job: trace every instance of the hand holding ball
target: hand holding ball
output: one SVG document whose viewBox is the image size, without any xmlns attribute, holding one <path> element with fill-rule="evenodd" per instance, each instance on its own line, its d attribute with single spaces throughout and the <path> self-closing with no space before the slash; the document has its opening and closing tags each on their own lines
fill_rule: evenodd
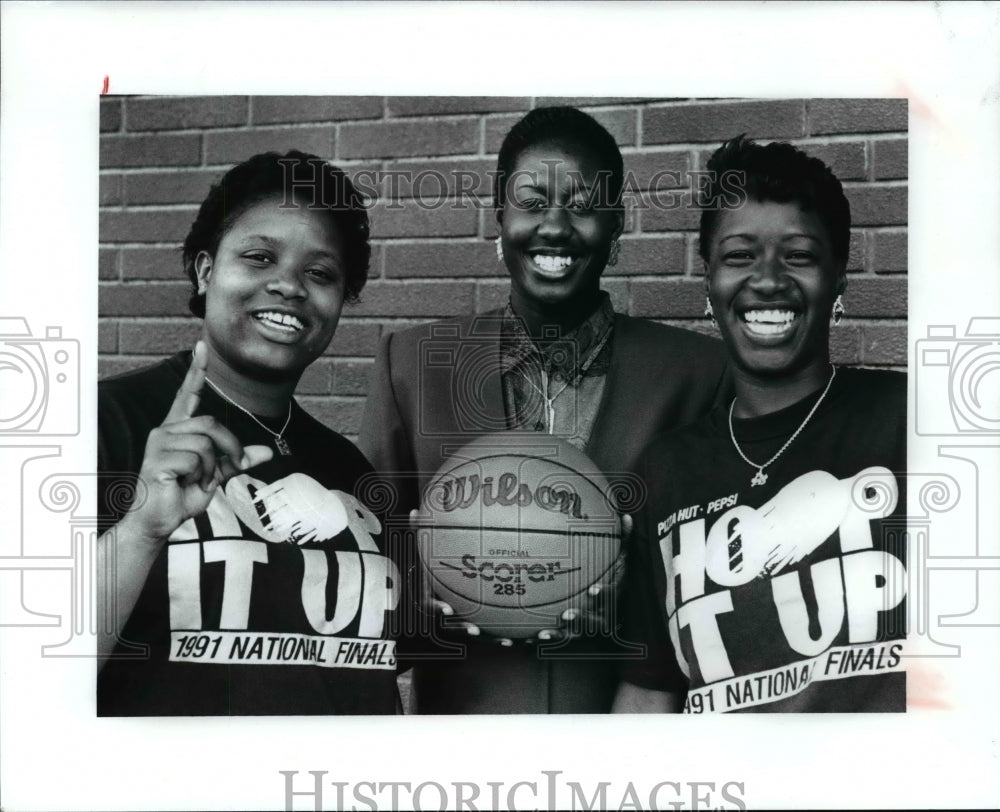
<svg viewBox="0 0 1000 812">
<path fill-rule="evenodd" d="M 425 491 L 417 527 L 420 558 L 435 595 L 453 608 L 456 617 L 498 637 L 521 639 L 558 626 L 566 610 L 584 611 L 589 587 L 611 585 L 621 544 L 621 521 L 604 477 L 584 454 L 566 442 L 547 435 L 505 432 L 483 436 L 453 454 L 437 473 Z"/>
</svg>

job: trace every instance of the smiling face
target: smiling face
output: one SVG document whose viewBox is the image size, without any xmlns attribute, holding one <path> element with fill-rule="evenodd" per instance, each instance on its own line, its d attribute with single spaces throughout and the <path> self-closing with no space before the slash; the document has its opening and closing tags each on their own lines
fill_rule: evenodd
<svg viewBox="0 0 1000 812">
<path fill-rule="evenodd" d="M 497 213 L 505 262 L 512 281 L 512 299 L 537 310 L 563 310 L 579 305 L 584 309 L 583 317 L 600 290 L 600 279 L 607 262 L 612 241 L 621 233 L 623 222 L 621 210 L 600 204 L 602 183 L 606 188 L 609 179 L 594 157 L 585 151 L 571 150 L 557 144 L 545 143 L 529 148 L 520 154 L 508 180 L 506 205 Z"/>
<path fill-rule="evenodd" d="M 343 306 L 345 291 L 345 277 L 340 235 L 330 217 L 302 205 L 281 209 L 282 198 L 275 196 L 252 205 L 238 217 L 221 238 L 214 257 L 203 251 L 194 261 L 200 290 L 206 293 L 204 335 L 209 353 L 209 371 L 221 364 L 227 371 L 251 380 L 297 380 L 302 371 L 325 350 L 333 336 Z"/>
<path fill-rule="evenodd" d="M 825 380 L 829 373 L 829 324 L 833 302 L 846 285 L 843 267 L 834 260 L 829 234 L 817 216 L 794 203 L 748 200 L 741 208 L 722 212 L 709 242 L 706 283 L 716 319 L 734 365 L 739 370 L 757 376 L 795 375 Z"/>
</svg>

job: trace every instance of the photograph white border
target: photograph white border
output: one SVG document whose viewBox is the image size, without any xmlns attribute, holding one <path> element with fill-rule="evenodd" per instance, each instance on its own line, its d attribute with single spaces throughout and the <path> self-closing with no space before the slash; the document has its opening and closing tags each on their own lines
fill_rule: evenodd
<svg viewBox="0 0 1000 812">
<path fill-rule="evenodd" d="M 23 316 L 35 330 L 55 323 L 80 343 L 80 436 L 38 439 L 36 445 L 60 446 L 60 471 L 93 471 L 97 324 L 98 96 L 106 78 L 113 94 L 601 95 L 695 97 L 907 97 L 910 101 L 909 331 L 911 383 L 914 379 L 913 347 L 932 325 L 955 325 L 960 335 L 971 318 L 1000 315 L 1000 87 L 997 83 L 1000 7 L 988 4 L 574 4 L 556 2 L 535 4 L 165 4 L 2 4 L 0 108 L 0 265 L 4 316 Z M 641 800 L 660 781 L 741 782 L 747 807 L 996 806 L 1000 801 L 996 723 L 1000 701 L 1000 631 L 995 627 L 950 628 L 948 642 L 963 646 L 960 657 L 927 662 L 948 709 L 917 709 L 903 716 L 614 717 L 97 719 L 94 715 L 94 669 L 92 660 L 41 658 L 40 646 L 57 641 L 44 629 L 0 629 L 0 797 L 4 809 L 285 809 L 283 770 L 325 770 L 325 781 L 465 781 L 483 787 L 477 808 L 488 808 L 488 782 L 505 782 L 500 798 L 518 781 L 539 782 L 539 793 L 517 792 L 518 805 L 546 807 L 543 770 L 592 789 L 609 780 L 608 801 L 617 807 L 630 781 Z M 994 502 L 987 497 L 972 514 L 960 504 L 946 520 L 958 549 L 967 554 L 970 533 L 981 556 L 1000 556 Z M 4 557 L 21 531 L 21 517 L 12 515 L 22 469 L 5 463 L 0 470 L 6 513 L 0 526 Z M 939 448 L 952 440 L 911 434 L 910 466 L 913 471 L 941 471 Z M 976 477 L 961 481 L 965 494 L 999 478 L 997 454 L 986 449 Z M 17 612 L 8 594 L 0 595 L 2 618 Z M 328 782 L 325 808 L 334 808 L 335 792 Z M 295 808 L 312 808 L 312 799 L 301 797 Z"/>
</svg>

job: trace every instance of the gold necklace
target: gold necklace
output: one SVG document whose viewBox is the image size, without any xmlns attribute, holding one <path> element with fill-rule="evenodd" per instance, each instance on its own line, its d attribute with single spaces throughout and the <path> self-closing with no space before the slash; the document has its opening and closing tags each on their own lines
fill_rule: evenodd
<svg viewBox="0 0 1000 812">
<path fill-rule="evenodd" d="M 764 469 L 773 463 L 789 446 L 805 427 L 824 399 L 830 388 L 836 373 L 836 367 L 831 364 L 831 375 L 821 395 L 800 425 L 779 450 L 768 461 L 761 465 L 753 462 L 745 455 L 737 442 L 733 428 L 733 414 L 736 398 L 732 401 L 729 412 L 729 429 L 732 441 L 737 452 L 743 460 L 753 467 L 759 469 L 750 482 L 753 487 L 767 483 L 768 476 L 764 473 Z"/>
<path fill-rule="evenodd" d="M 278 450 L 281 455 L 287 456 L 292 454 L 292 450 L 283 435 L 287 429 L 290 422 L 292 412 L 290 399 L 288 405 L 288 413 L 284 424 L 280 432 L 275 432 L 259 420 L 255 415 L 228 396 L 212 381 L 206 376 L 205 381 L 216 393 L 226 401 L 237 408 L 248 416 L 257 424 L 271 435 Z"/>
</svg>

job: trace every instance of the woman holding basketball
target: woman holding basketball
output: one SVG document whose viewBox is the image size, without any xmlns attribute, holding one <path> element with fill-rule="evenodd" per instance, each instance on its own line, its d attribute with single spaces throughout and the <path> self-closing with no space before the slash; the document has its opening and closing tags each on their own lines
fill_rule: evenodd
<svg viewBox="0 0 1000 812">
<path fill-rule="evenodd" d="M 716 319 L 732 363 L 736 397 L 693 425 L 658 439 L 646 452 L 642 469 L 650 497 L 637 516 L 627 590 L 634 597 L 625 636 L 648 646 L 648 659 L 627 665 L 615 707 L 621 711 L 904 711 L 906 698 L 901 652 L 905 629 L 905 551 L 906 377 L 895 372 L 837 368 L 830 361 L 830 327 L 843 317 L 851 211 L 839 181 L 822 162 L 787 144 L 758 145 L 741 136 L 723 144 L 707 165 L 714 174 L 708 200 L 718 202 L 728 180 L 739 178 L 742 196 L 702 211 L 700 249 L 705 265 L 709 315 Z"/>
<path fill-rule="evenodd" d="M 390 334 L 380 344 L 361 431 L 361 446 L 377 469 L 391 481 L 401 524 L 417 505 L 432 476 L 453 451 L 486 432 L 510 430 L 555 435 L 583 450 L 610 479 L 626 480 L 648 440 L 657 433 L 692 420 L 709 409 L 723 383 L 724 356 L 717 342 L 696 334 L 617 314 L 600 283 L 606 267 L 617 262 L 623 225 L 623 159 L 614 138 L 589 115 L 568 106 L 533 109 L 509 131 L 499 152 L 494 186 L 498 258 L 511 278 L 509 302 L 500 310 Z M 445 624 L 423 629 L 414 654 L 415 709 L 421 713 L 498 713 L 605 712 L 610 709 L 616 682 L 614 658 L 619 653 L 612 620 L 570 641 L 555 633 L 549 643 L 498 645 L 481 635 L 448 645 Z M 414 545 L 410 546 L 411 588 L 420 591 Z M 450 609 L 436 603 L 439 617 Z"/>
<path fill-rule="evenodd" d="M 323 353 L 333 336 L 345 300 L 355 300 L 366 280 L 370 252 L 365 205 L 344 173 L 315 156 L 294 152 L 259 154 L 229 171 L 203 202 L 184 244 L 184 265 L 192 285 L 191 310 L 205 321 L 194 353 L 181 353 L 153 367 L 99 384 L 100 558 L 102 611 L 112 626 L 99 639 L 98 714 L 103 715 L 158 715 L 394 713 L 396 701 L 393 641 L 388 639 L 400 584 L 393 563 L 383 555 L 379 521 L 352 496 L 358 482 L 371 468 L 351 442 L 320 424 L 297 405 L 292 396 L 302 372 Z"/>
</svg>

